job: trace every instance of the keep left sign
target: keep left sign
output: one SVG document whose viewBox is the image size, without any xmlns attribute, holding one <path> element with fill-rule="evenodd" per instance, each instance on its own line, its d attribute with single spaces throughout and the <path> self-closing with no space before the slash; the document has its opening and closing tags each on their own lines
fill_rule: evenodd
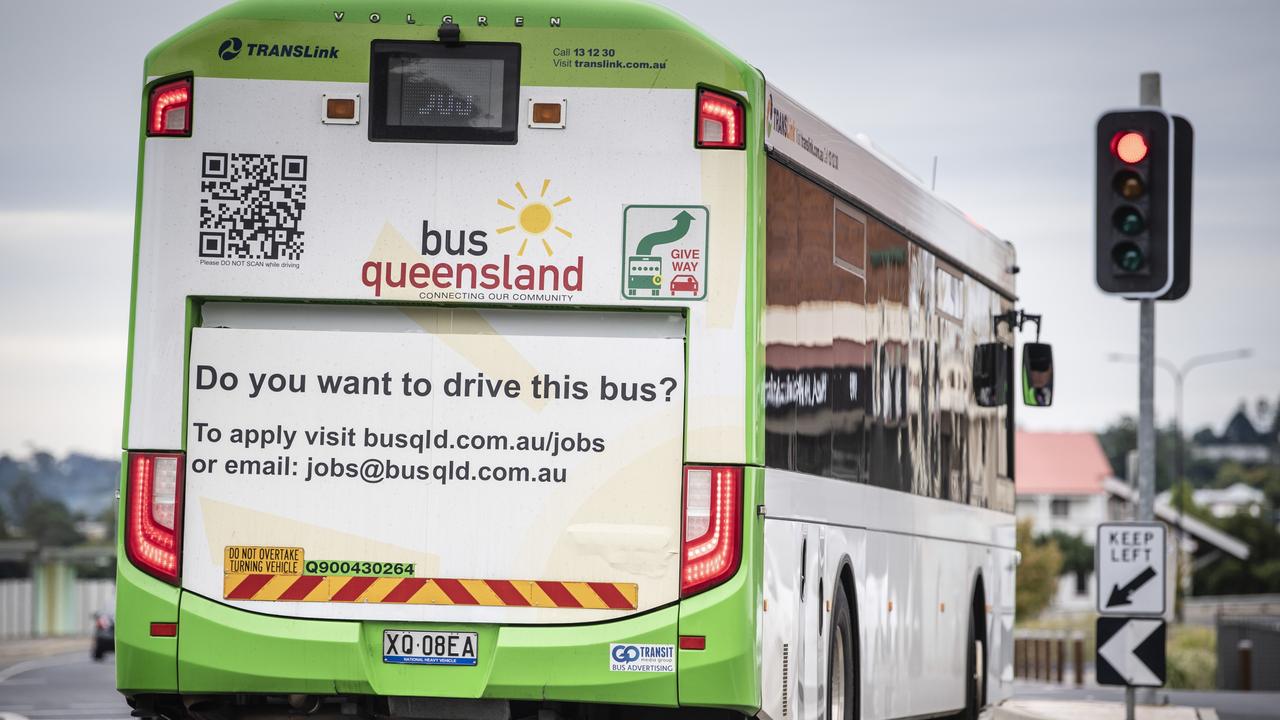
<svg viewBox="0 0 1280 720">
<path fill-rule="evenodd" d="M 1096 545 L 1098 582 L 1097 608 L 1099 613 L 1114 615 L 1163 615 L 1166 607 L 1166 567 L 1167 535 L 1166 526 L 1161 523 L 1144 522 L 1100 523 Z"/>
</svg>

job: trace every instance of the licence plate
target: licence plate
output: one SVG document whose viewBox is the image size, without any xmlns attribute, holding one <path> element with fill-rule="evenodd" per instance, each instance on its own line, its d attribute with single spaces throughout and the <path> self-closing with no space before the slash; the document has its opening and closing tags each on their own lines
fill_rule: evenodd
<svg viewBox="0 0 1280 720">
<path fill-rule="evenodd" d="M 422 631 L 384 630 L 384 663 L 406 664 L 472 666 L 477 665 L 478 651 L 477 632 L 444 632 Z"/>
</svg>

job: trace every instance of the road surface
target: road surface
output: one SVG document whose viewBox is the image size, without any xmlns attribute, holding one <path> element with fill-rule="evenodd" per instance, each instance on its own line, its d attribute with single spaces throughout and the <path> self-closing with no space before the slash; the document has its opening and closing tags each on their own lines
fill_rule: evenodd
<svg viewBox="0 0 1280 720">
<path fill-rule="evenodd" d="M 90 660 L 87 639 L 84 650 L 35 659 L 0 668 L 0 720 L 126 720 L 130 717 L 128 706 L 114 688 L 115 667 L 113 654 L 101 663 Z M 1220 720 L 1268 720 L 1280 718 L 1280 693 L 1263 692 L 1251 693 L 1228 692 L 1170 691 L 1159 690 L 1158 697 L 1168 696 L 1170 703 L 1217 710 Z M 1079 689 L 1051 684 L 1018 681 L 1013 696 L 1023 699 L 1123 701 L 1122 689 L 1091 687 Z"/>
<path fill-rule="evenodd" d="M 89 642 L 86 638 L 83 651 L 36 659 L 0 669 L 0 719 L 28 718 L 34 720 L 124 720 L 130 718 L 130 709 L 115 688 L 114 654 L 101 662 L 94 662 L 89 656 Z"/>
<path fill-rule="evenodd" d="M 1215 709 L 1220 720 L 1280 720 L 1280 693 L 1272 692 L 1201 691 L 1156 689 L 1157 701 L 1163 702 L 1166 697 L 1169 704 Z M 1095 686 L 1081 688 L 1045 683 L 1019 681 L 1015 683 L 1014 697 L 1022 699 L 1069 700 L 1086 700 L 1124 702 L 1124 688 Z"/>
</svg>

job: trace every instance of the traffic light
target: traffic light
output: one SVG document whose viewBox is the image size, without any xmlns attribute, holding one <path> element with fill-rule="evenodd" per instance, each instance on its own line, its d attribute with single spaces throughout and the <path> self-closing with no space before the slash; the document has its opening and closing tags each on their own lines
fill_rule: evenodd
<svg viewBox="0 0 1280 720">
<path fill-rule="evenodd" d="M 1105 292 L 1135 298 L 1158 298 L 1169 292 L 1174 280 L 1173 145 L 1174 129 L 1171 117 L 1161 110 L 1147 108 L 1107 112 L 1097 122 L 1096 146 L 1096 283 Z"/>
</svg>

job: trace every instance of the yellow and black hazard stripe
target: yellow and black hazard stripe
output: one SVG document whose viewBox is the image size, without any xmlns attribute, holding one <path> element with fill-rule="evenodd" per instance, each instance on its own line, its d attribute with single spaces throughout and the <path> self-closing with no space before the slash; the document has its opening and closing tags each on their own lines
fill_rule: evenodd
<svg viewBox="0 0 1280 720">
<path fill-rule="evenodd" d="M 230 600 L 412 604 L 633 610 L 637 608 L 638 586 L 632 583 L 526 580 L 512 580 L 301 575 L 258 573 L 225 573 L 224 578 L 224 598 Z"/>
</svg>

